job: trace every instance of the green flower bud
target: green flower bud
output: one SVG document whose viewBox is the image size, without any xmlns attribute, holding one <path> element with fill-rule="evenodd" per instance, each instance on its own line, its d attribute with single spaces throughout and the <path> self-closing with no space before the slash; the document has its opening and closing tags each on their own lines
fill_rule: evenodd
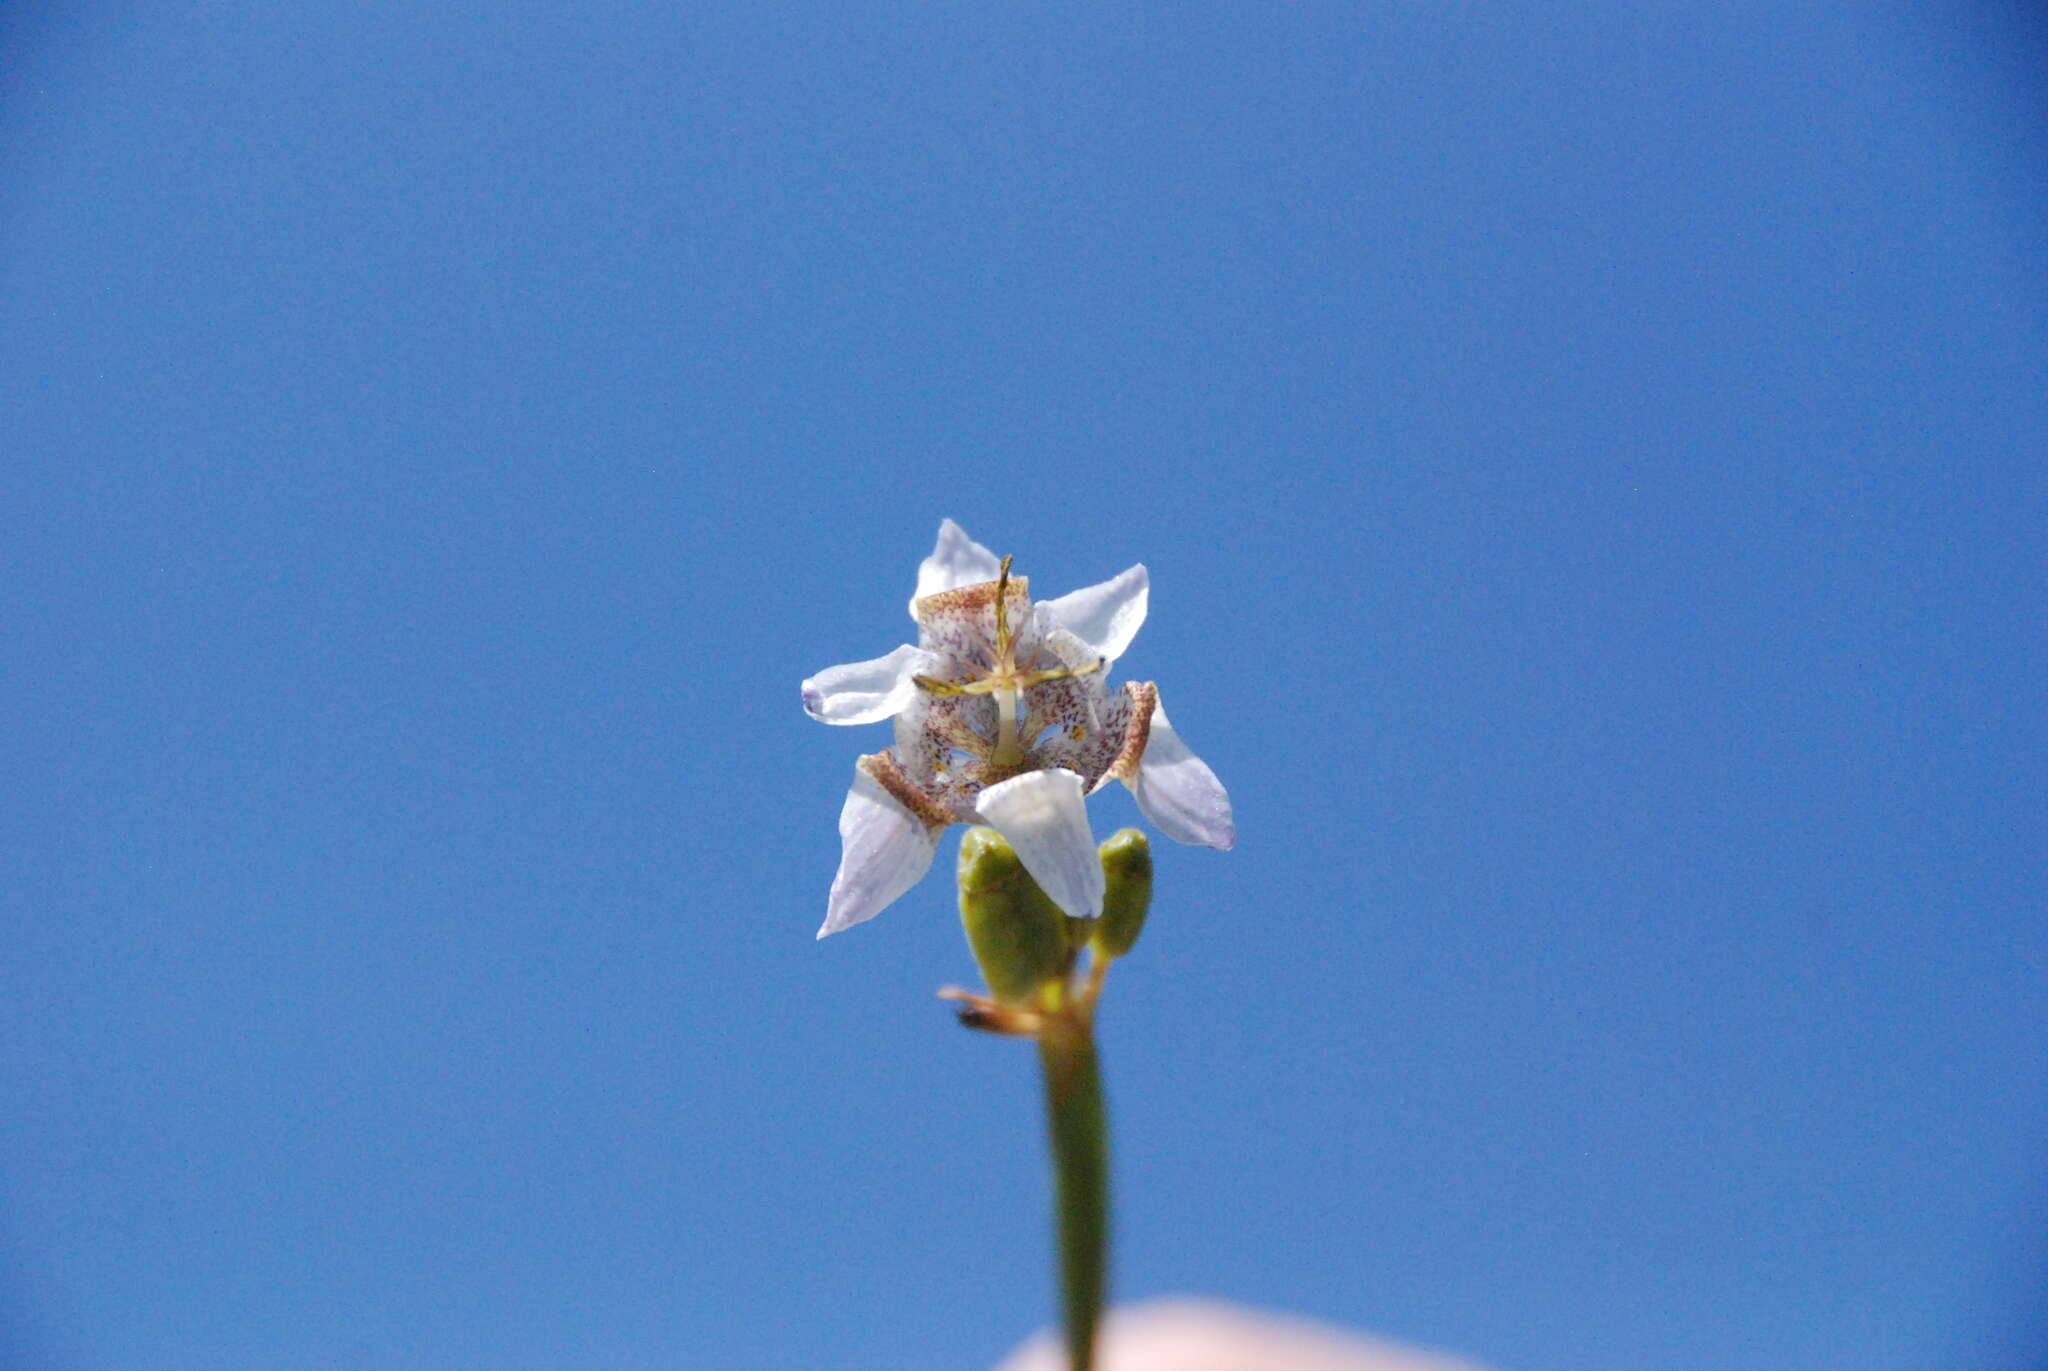
<svg viewBox="0 0 2048 1371">
<path fill-rule="evenodd" d="M 1140 830 L 1128 827 L 1114 834 L 1098 848 L 1107 883 L 1103 913 L 1092 933 L 1092 944 L 1099 958 L 1116 958 L 1127 954 L 1138 939 L 1150 907 L 1153 871 L 1148 839 Z"/>
<path fill-rule="evenodd" d="M 972 951 L 996 1000 L 1013 1004 L 1032 1002 L 1043 986 L 1060 978 L 1067 967 L 1069 952 L 1065 915 L 1027 873 L 1012 847 L 993 828 L 971 828 L 961 843 L 958 867 L 960 910 Z"/>
</svg>

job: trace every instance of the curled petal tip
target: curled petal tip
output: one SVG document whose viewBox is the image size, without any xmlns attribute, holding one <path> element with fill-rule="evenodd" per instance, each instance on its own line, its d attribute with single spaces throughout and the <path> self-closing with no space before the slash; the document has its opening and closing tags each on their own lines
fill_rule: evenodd
<svg viewBox="0 0 2048 1371">
<path fill-rule="evenodd" d="M 918 648 L 905 644 L 882 658 L 830 668 L 802 682 L 802 696 L 807 714 L 827 724 L 845 725 L 878 722 L 904 710 L 916 694 L 915 675 L 924 668 L 925 656 Z"/>
<path fill-rule="evenodd" d="M 1107 662 L 1122 656 L 1146 619 L 1149 597 L 1149 575 L 1143 563 L 1134 565 L 1106 581 L 1040 604 L 1037 611 L 1048 628 L 1069 632 L 1090 654 Z"/>
<path fill-rule="evenodd" d="M 1209 767 L 1183 743 L 1167 719 L 1163 705 L 1154 709 L 1145 749 L 1134 776 L 1127 779 L 1140 808 L 1160 831 L 1177 842 L 1228 851 L 1237 841 L 1234 817 L 1227 791 Z"/>
<path fill-rule="evenodd" d="M 999 571 L 999 560 L 990 549 L 973 541 L 959 524 L 949 518 L 942 520 L 932 553 L 920 565 L 915 592 L 910 603 L 913 618 L 917 600 L 940 592 L 996 579 Z"/>
<path fill-rule="evenodd" d="M 858 765 L 841 814 L 842 860 L 829 895 L 827 916 L 817 935 L 820 939 L 871 918 L 913 886 L 929 867 L 936 849 L 938 830 L 913 815 L 862 765 Z"/>
</svg>

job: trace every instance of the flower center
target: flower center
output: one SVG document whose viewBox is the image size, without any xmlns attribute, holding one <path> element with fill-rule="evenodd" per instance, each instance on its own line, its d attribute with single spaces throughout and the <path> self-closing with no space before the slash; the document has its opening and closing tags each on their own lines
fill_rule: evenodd
<svg viewBox="0 0 2048 1371">
<path fill-rule="evenodd" d="M 1063 665 L 1049 668 L 1022 669 L 1016 659 L 1017 637 L 1008 620 L 1007 589 L 1013 557 L 1005 556 L 1001 559 L 994 600 L 995 640 L 994 663 L 986 673 L 962 682 L 949 682 L 926 676 L 914 677 L 916 685 L 934 696 L 993 695 L 997 711 L 997 735 L 986 759 L 989 771 L 998 775 L 1023 770 L 1027 751 L 1019 735 L 1019 701 L 1026 690 L 1046 682 L 1089 674 L 1105 667 L 1106 658 L 1078 668 Z"/>
</svg>

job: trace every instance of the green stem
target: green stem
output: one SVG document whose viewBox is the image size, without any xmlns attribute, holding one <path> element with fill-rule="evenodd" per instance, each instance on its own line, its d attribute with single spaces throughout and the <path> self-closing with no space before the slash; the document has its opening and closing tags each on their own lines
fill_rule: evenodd
<svg viewBox="0 0 2048 1371">
<path fill-rule="evenodd" d="M 1084 1016 L 1059 1015 L 1046 1025 L 1037 1042 L 1045 1081 L 1054 1179 L 1054 1201 L 1069 1371 L 1092 1371 L 1097 1326 L 1105 1297 L 1109 1216 L 1107 1122 L 1092 1028 Z"/>
</svg>

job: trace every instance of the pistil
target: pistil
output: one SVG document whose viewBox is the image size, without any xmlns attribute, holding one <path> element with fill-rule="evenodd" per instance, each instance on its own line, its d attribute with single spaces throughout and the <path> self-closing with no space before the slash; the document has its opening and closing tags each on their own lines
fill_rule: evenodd
<svg viewBox="0 0 2048 1371">
<path fill-rule="evenodd" d="M 1002 684 L 995 687 L 994 694 L 998 711 L 998 730 L 996 742 L 989 759 L 991 766 L 1002 769 L 1020 766 L 1024 759 L 1023 749 L 1018 737 L 1018 690 L 1012 685 Z"/>
<path fill-rule="evenodd" d="M 1001 559 L 994 606 L 996 633 L 996 661 L 991 680 L 998 710 L 998 731 L 995 745 L 989 759 L 992 768 L 1005 770 L 1021 765 L 1024 759 L 1023 749 L 1017 735 L 1018 675 L 1014 658 L 1014 643 L 1008 623 L 1007 608 L 1007 587 L 1012 559 L 1008 554 Z"/>
</svg>

